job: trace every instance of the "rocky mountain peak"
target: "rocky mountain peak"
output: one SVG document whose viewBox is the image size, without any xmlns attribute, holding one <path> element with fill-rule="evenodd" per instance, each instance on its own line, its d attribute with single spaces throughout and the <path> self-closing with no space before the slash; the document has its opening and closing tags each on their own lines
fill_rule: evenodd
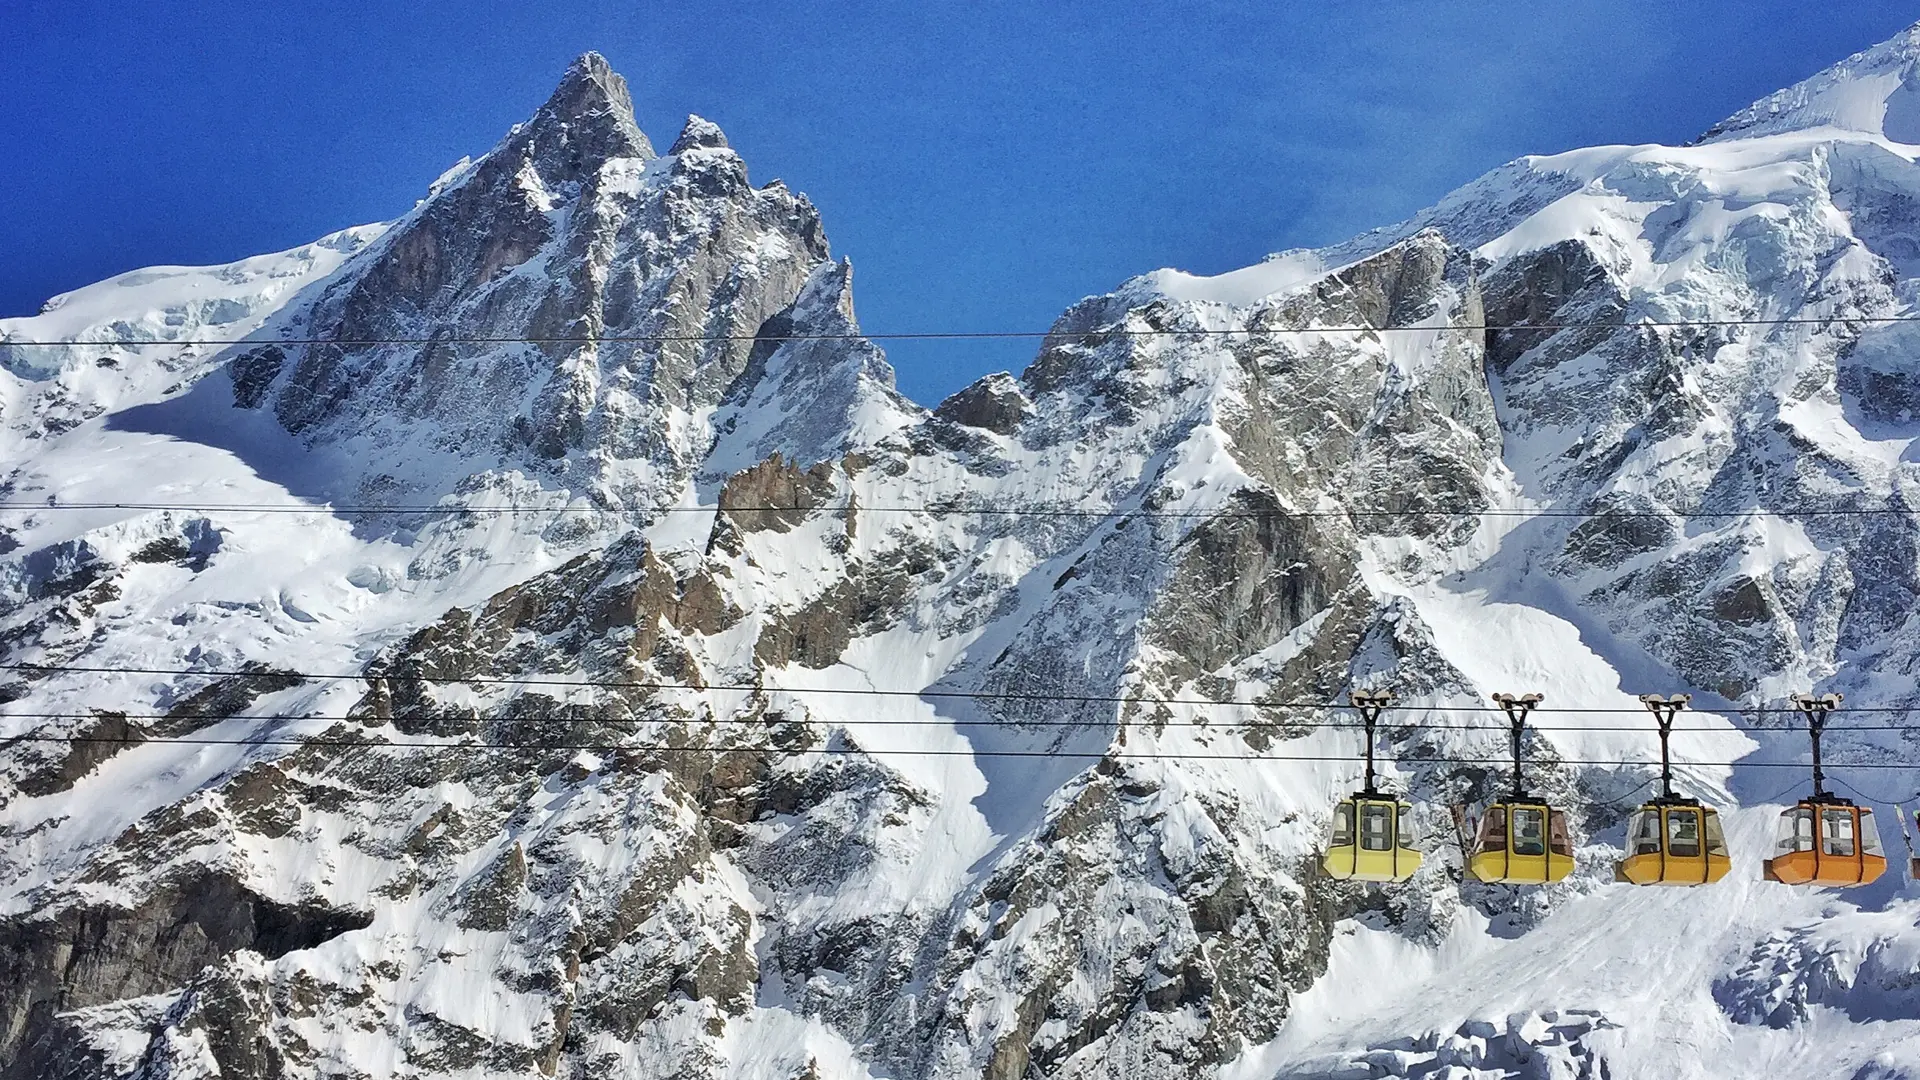
<svg viewBox="0 0 1920 1080">
<path fill-rule="evenodd" d="M 726 137 L 718 125 L 699 116 L 689 114 L 680 134 L 670 148 L 669 153 L 676 155 L 695 149 L 724 149 L 730 147 Z"/>
<path fill-rule="evenodd" d="M 1920 143 L 1920 24 L 1916 24 L 1887 40 L 1853 55 L 1802 81 L 1765 97 L 1705 131 L 1695 143 L 1711 143 L 1731 139 L 1827 128 L 1878 136 L 1900 143 Z"/>
<path fill-rule="evenodd" d="M 575 163 L 595 167 L 604 160 L 626 157 L 649 159 L 656 155 L 651 143 L 637 125 L 627 84 L 597 52 L 584 53 L 571 64 L 550 97 L 529 123 L 522 126 L 508 142 L 523 139 L 536 148 L 535 157 L 542 161 L 555 160 L 555 154 L 565 154 Z"/>
<path fill-rule="evenodd" d="M 935 415 L 943 420 L 1004 435 L 1012 435 L 1033 407 L 1017 380 L 1010 373 L 1000 372 L 986 376 L 946 398 L 935 410 Z"/>
<path fill-rule="evenodd" d="M 853 269 L 851 260 L 842 258 L 814 275 L 803 289 L 795 304 L 796 314 L 811 321 L 817 320 L 841 333 L 857 333 L 857 320 L 853 305 L 852 287 Z"/>
<path fill-rule="evenodd" d="M 795 304 L 811 274 L 830 257 L 818 213 L 809 201 L 778 184 L 757 191 L 717 125 L 692 116 L 663 166 L 634 121 L 627 85 L 597 53 L 575 60 L 548 101 L 493 149 L 438 190 L 304 308 L 287 314 L 310 337 L 354 342 L 251 350 L 233 363 L 234 403 L 247 409 L 270 405 L 284 428 L 314 447 L 370 438 L 394 456 L 355 498 L 400 487 L 435 497 L 487 469 L 528 470 L 614 498 L 653 499 L 694 468 L 711 439 L 702 424 L 688 421 L 735 390 L 764 323 Z M 846 291 L 843 271 L 833 278 L 836 298 Z"/>
</svg>

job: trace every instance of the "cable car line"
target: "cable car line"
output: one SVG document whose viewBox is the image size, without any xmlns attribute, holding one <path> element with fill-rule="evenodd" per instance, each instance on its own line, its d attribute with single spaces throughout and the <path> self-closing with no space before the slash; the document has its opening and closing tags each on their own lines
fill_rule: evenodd
<svg viewBox="0 0 1920 1080">
<path fill-rule="evenodd" d="M 27 733 L 0 740 L 0 749 L 19 743 L 141 745 L 335 747 L 369 750 L 581 751 L 652 754 L 772 753 L 794 758 L 813 755 L 1117 760 L 1351 762 L 1349 755 L 1132 751 L 1110 743 L 1100 750 L 864 747 L 833 743 L 813 748 L 632 743 L 468 740 L 398 741 L 385 739 L 377 729 L 354 739 L 335 736 L 227 738 L 195 735 L 99 735 Z M 1465 874 L 1485 883 L 1533 886 L 1558 882 L 1571 875 L 1576 860 L 1566 810 L 1526 792 L 1523 773 L 1526 723 L 1544 696 L 1499 694 L 1493 699 L 1509 721 L 1513 769 L 1511 790 L 1491 803 L 1477 821 L 1470 821 L 1463 806 L 1452 807 Z M 1821 735 L 1842 697 L 1795 694 L 1792 700 L 1809 725 L 1814 793 L 1780 814 L 1774 857 L 1763 860 L 1763 877 L 1768 881 L 1845 888 L 1874 882 L 1887 868 L 1871 810 L 1827 792 Z M 1640 700 L 1654 716 L 1659 736 L 1661 793 L 1629 815 L 1625 855 L 1615 865 L 1615 880 L 1640 885 L 1704 886 L 1724 878 L 1731 864 L 1716 810 L 1673 791 L 1669 738 L 1690 695 L 1647 695 Z M 1345 706 L 1359 713 L 1365 734 L 1363 788 L 1336 806 L 1321 866 L 1333 877 L 1382 883 L 1403 882 L 1419 870 L 1425 860 L 1412 826 L 1412 804 L 1377 788 L 1373 738 L 1381 715 L 1395 700 L 1388 692 L 1352 691 Z M 1396 765 L 1495 765 L 1498 760 L 1454 754 L 1399 754 Z M 1694 768 L 1799 768 L 1798 761 L 1688 761 Z M 1564 767 L 1644 768 L 1650 761 L 1555 758 L 1550 764 Z M 1838 769 L 1912 771 L 1920 762 L 1833 762 Z M 1902 806 L 1896 804 L 1912 876 L 1920 881 L 1920 853 L 1914 847 Z M 1593 805 L 1618 805 L 1618 796 Z"/>
<path fill-rule="evenodd" d="M 796 756 L 820 753 L 879 756 L 1062 758 L 1095 760 L 1109 757 L 1178 760 L 1331 762 L 1351 762 L 1351 755 L 1169 752 L 1028 750 L 830 747 L 790 750 L 768 745 L 712 746 L 598 742 L 398 741 L 363 738 L 221 738 L 190 735 L 107 736 L 28 733 L 0 738 L 0 746 L 23 742 L 118 745 L 291 746 L 342 746 L 367 748 L 426 749 L 639 751 L 643 752 L 728 754 L 771 751 Z M 1465 757 L 1457 755 L 1396 756 L 1396 764 L 1500 765 L 1507 759 Z M 1656 764 L 1649 760 L 1559 758 L 1554 765 L 1602 768 L 1638 768 Z M 1799 763 L 1760 761 L 1687 761 L 1690 766 L 1706 768 L 1804 768 Z M 1879 762 L 1835 763 L 1836 768 L 1907 771 L 1920 768 L 1920 762 Z"/>
<path fill-rule="evenodd" d="M 1899 799 L 1879 797 L 1863 791 L 1856 786 L 1838 777 L 1826 777 L 1832 782 L 1846 788 L 1865 801 L 1888 806 L 1903 806 L 1920 801 L 1920 790 Z M 1847 730 L 1862 730 L 1857 726 Z"/>
<path fill-rule="evenodd" d="M 1697 520 L 1759 516 L 1790 518 L 1920 517 L 1920 507 L 1795 507 L 1781 508 L 1747 507 L 1718 510 L 1641 510 L 1613 509 L 1571 510 L 1489 507 L 1432 507 L 1241 510 L 1196 510 L 1096 509 L 1039 506 L 854 505 L 854 513 L 879 513 L 1092 519 L 1132 518 L 1171 520 L 1201 517 L 1214 520 L 1328 519 L 1390 517 L 1420 517 L 1595 520 L 1603 518 Z M 838 505 L 689 506 L 680 504 L 625 507 L 579 506 L 370 505 L 366 504 L 91 502 L 44 502 L 0 501 L 0 511 L 25 513 L 114 510 L 198 513 L 281 514 L 355 514 L 373 516 L 411 516 L 589 514 L 601 515 L 790 513 L 849 509 Z"/>
<path fill-rule="evenodd" d="M 1000 719 L 836 719 L 824 722 L 841 727 L 1077 727 L 1100 726 L 1137 729 L 1188 728 L 1199 730 L 1235 730 L 1356 729 L 1364 726 L 1361 722 L 1334 720 L 1217 720 L 1174 722 L 1151 720 L 1121 720 L 1099 721 L 1038 719 L 1011 721 Z M 272 714 L 219 714 L 135 712 L 103 707 L 84 712 L 18 711 L 0 712 L 0 719 L 93 719 L 105 714 L 132 720 L 356 721 L 359 716 L 278 713 Z M 689 723 L 685 718 L 592 716 L 576 717 L 547 714 L 495 714 L 483 718 L 490 722 L 543 723 Z M 1506 731 L 1506 724 L 1449 724 L 1430 721 L 1403 721 L 1376 725 L 1382 731 Z M 1530 730 L 1561 732 L 1624 732 L 1645 730 L 1641 725 L 1532 725 Z M 1912 725 L 1852 725 L 1850 731 L 1920 731 L 1920 724 Z M 710 717 L 697 720 L 701 724 L 763 724 L 759 718 Z M 1703 726 L 1678 728 L 1674 730 L 1708 733 L 1745 733 L 1740 728 Z"/>
<path fill-rule="evenodd" d="M 1798 788 L 1800 782 L 1796 781 L 1782 789 L 1774 795 L 1764 799 L 1742 803 L 1742 805 L 1761 805 L 1778 803 Z"/>
<path fill-rule="evenodd" d="M 0 339 L 0 346 L 57 347 L 162 347 L 260 345 L 535 344 L 653 343 L 765 341 L 782 342 L 828 341 L 1053 339 L 1248 336 L 1356 333 L 1492 331 L 1536 332 L 1575 329 L 1661 329 L 1665 328 L 1871 324 L 1879 325 L 1920 322 L 1920 314 L 1884 315 L 1745 317 L 1713 319 L 1643 319 L 1635 322 L 1471 323 L 1420 325 L 1333 324 L 1322 326 L 1223 328 L 1108 328 L 1077 331 L 850 332 L 810 334 L 618 334 L 551 336 L 490 335 L 341 337 L 193 338 L 158 340 Z"/>
<path fill-rule="evenodd" d="M 12 662 L 0 664 L 0 670 L 34 673 L 202 676 L 213 678 L 287 677 L 310 682 L 386 680 L 392 682 L 460 683 L 518 686 L 551 686 L 584 689 L 629 689 L 782 694 L 818 694 L 854 696 L 1108 704 L 1162 704 L 1309 710 L 1341 710 L 1349 707 L 1339 702 L 1227 700 L 1179 696 L 1081 695 L 1026 691 L 895 689 L 867 687 L 794 687 L 731 683 L 700 685 L 654 680 L 576 680 L 537 676 L 431 675 L 414 672 L 328 673 L 267 669 L 144 668 Z M 1541 712 L 1571 715 L 1639 715 L 1640 710 L 1622 707 L 1552 707 Z M 1502 711 L 1495 706 L 1461 705 L 1404 706 L 1428 713 L 1488 713 Z M 1795 708 L 1762 707 L 1721 710 L 1715 714 L 1744 716 L 1795 713 Z M 1861 707 L 1850 711 L 1920 716 L 1920 706 Z M 1466 725 L 1428 724 L 1388 724 L 1392 727 L 1458 728 Z M 1603 726 L 1568 725 L 1553 730 L 1617 730 Z M 1352 721 L 1327 726 L 1354 726 Z M 1907 730 L 1902 724 L 1886 730 Z"/>
</svg>

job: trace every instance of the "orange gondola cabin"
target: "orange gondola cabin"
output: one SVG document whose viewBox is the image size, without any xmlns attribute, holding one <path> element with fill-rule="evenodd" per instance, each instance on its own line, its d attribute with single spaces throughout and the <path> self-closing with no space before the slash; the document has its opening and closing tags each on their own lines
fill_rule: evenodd
<svg viewBox="0 0 1920 1080">
<path fill-rule="evenodd" d="M 1776 831 L 1775 855 L 1764 863 L 1764 879 L 1783 883 L 1839 887 L 1861 886 L 1880 878 L 1887 865 L 1871 810 L 1832 795 L 1817 795 L 1782 813 Z"/>
<path fill-rule="evenodd" d="M 1831 713 L 1838 709 L 1843 696 L 1837 693 L 1818 696 L 1795 694 L 1792 699 L 1807 721 L 1811 743 L 1812 795 L 1780 814 L 1773 857 L 1764 861 L 1763 874 L 1765 880 L 1797 885 L 1852 887 L 1872 883 L 1884 873 L 1887 865 L 1871 810 L 1829 793 L 1824 784 L 1821 739 Z"/>
</svg>

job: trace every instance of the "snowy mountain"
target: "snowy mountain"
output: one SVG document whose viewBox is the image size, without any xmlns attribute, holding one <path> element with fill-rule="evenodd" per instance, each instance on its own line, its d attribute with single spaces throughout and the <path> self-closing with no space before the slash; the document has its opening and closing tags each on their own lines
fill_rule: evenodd
<svg viewBox="0 0 1920 1080">
<path fill-rule="evenodd" d="M 1510 162 L 1405 223 L 1212 278 L 1157 270 L 1063 313 L 1022 375 L 991 375 L 928 411 L 899 396 L 810 202 L 776 182 L 756 188 L 716 127 L 694 117 L 663 156 L 635 126 L 624 82 L 591 54 L 492 152 L 448 172 L 404 218 L 223 267 L 140 270 L 73 292 L 0 332 L 0 1036 L 0 1077 L 1223 1077 L 1920 1077 L 1920 896 L 1898 875 L 1844 895 L 1758 881 L 1778 810 L 1804 790 L 1805 739 L 1783 707 L 1797 689 L 1891 710 L 1918 705 L 1920 557 L 1912 521 L 1920 400 L 1910 323 L 1920 279 L 1914 29 L 1744 110 L 1689 147 L 1602 147 Z M 1506 741 L 1489 693 L 1544 691 L 1527 780 L 1573 812 L 1580 869 L 1537 891 L 1464 882 L 1446 808 L 1503 790 Z M 1682 788 L 1725 809 L 1737 869 L 1703 890 L 1641 890 L 1611 882 L 1625 814 L 1655 781 L 1645 690 L 1696 695 L 1675 745 Z M 1427 863 L 1405 886 L 1329 880 L 1316 860 L 1331 803 L 1359 785 L 1359 735 L 1329 703 L 1354 686 L 1393 687 L 1409 722 L 1383 738 L 1389 778 L 1420 805 Z M 1916 741 L 1897 712 L 1844 714 L 1827 741 L 1831 775 L 1870 802 L 1915 791 Z"/>
</svg>

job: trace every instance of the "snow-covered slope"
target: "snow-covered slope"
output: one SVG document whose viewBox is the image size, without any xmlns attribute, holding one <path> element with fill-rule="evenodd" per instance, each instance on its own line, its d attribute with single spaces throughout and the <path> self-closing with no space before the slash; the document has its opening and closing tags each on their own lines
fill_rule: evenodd
<svg viewBox="0 0 1920 1080">
<path fill-rule="evenodd" d="M 445 175 L 405 218 L 230 267 L 126 274 L 0 326 L 7 463 L 0 548 L 0 832 L 0 1076 L 1369 1077 L 1920 1075 L 1920 899 L 1897 877 L 1844 897 L 1753 880 L 1805 748 L 1780 708 L 1793 689 L 1843 690 L 1855 704 L 1916 706 L 1915 375 L 1906 325 L 1917 282 L 1915 149 L 1900 141 L 1914 31 L 1733 117 L 1695 147 L 1604 147 L 1509 163 L 1404 224 L 1211 279 L 1159 270 L 1065 312 L 1024 374 L 990 376 L 928 412 L 899 397 L 810 203 L 777 184 L 754 188 L 719 130 L 695 117 L 664 156 L 634 126 L 624 83 L 591 55 L 494 151 Z M 1505 744 L 1488 693 L 1544 690 L 1529 781 L 1574 811 L 1581 867 L 1565 884 L 1530 892 L 1463 882 L 1444 807 L 1498 791 Z M 1406 886 L 1367 889 L 1326 880 L 1313 858 L 1330 802 L 1358 783 L 1356 732 L 1319 705 L 1358 685 L 1393 686 L 1419 725 L 1390 732 L 1388 773 L 1422 805 L 1428 862 Z M 1682 690 L 1704 707 L 1675 741 L 1682 788 L 1728 808 L 1738 880 L 1655 896 L 1610 881 L 1623 815 L 1652 784 L 1655 743 L 1635 693 Z M 1877 796 L 1907 797 L 1920 777 L 1899 712 L 1830 736 L 1832 774 Z M 248 334 L 246 346 L 152 345 Z M 43 348 L 48 339 L 147 343 Z"/>
</svg>

